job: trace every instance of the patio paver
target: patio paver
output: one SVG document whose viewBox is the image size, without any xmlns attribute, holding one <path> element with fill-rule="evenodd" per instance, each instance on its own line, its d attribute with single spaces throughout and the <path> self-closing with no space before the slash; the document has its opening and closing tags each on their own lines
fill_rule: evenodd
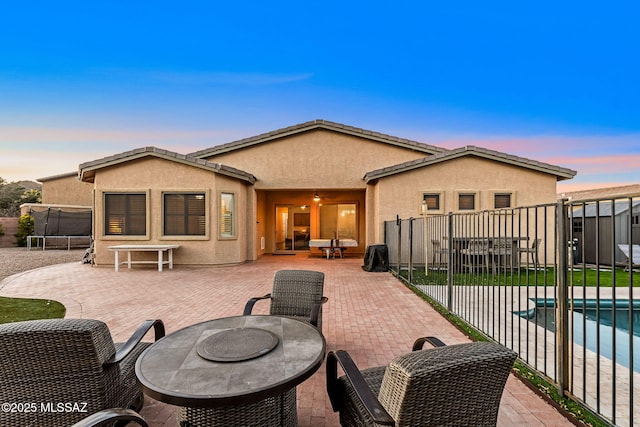
<svg viewBox="0 0 640 427">
<path fill-rule="evenodd" d="M 449 345 L 470 341 L 462 333 L 389 273 L 363 272 L 361 258 L 327 259 L 305 254 L 293 256 L 264 256 L 254 263 L 220 267 L 195 267 L 178 265 L 172 270 L 158 272 L 156 268 L 140 266 L 115 272 L 112 266 L 98 267 L 74 263 L 46 267 L 9 277 L 0 283 L 0 296 L 50 298 L 62 302 L 67 309 L 66 317 L 96 318 L 107 323 L 116 341 L 126 339 L 139 323 L 146 319 L 159 318 L 163 320 L 168 333 L 195 323 L 215 318 L 242 314 L 245 302 L 250 298 L 270 292 L 274 273 L 281 269 L 306 269 L 323 271 L 325 275 L 325 294 L 329 299 L 323 311 L 323 328 L 328 350 L 341 349 L 348 350 L 360 368 L 386 364 L 394 357 L 409 351 L 414 340 L 420 336 L 435 335 Z M 498 422 L 498 426 L 569 426 L 574 424 L 511 375 L 503 396 Z M 300 427 L 339 426 L 338 417 L 331 409 L 325 387 L 325 365 L 319 371 L 298 387 L 298 414 Z M 176 426 L 176 407 L 147 398 L 142 414 L 152 426 Z M 268 301 L 257 302 L 254 314 L 267 314 Z"/>
</svg>

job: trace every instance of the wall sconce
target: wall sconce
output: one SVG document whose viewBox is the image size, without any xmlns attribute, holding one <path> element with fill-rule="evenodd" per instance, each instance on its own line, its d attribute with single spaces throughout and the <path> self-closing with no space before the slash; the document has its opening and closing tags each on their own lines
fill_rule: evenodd
<svg viewBox="0 0 640 427">
<path fill-rule="evenodd" d="M 320 197 L 316 191 L 313 198 L 314 203 L 315 202 L 319 202 L 320 201 Z"/>
</svg>

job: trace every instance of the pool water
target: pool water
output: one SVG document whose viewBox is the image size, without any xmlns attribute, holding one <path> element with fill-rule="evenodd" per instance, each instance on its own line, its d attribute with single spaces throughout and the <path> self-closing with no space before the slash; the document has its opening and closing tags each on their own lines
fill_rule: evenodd
<svg viewBox="0 0 640 427">
<path fill-rule="evenodd" d="M 629 300 L 616 300 L 616 309 L 614 313 L 611 300 L 601 300 L 598 313 L 597 300 L 574 300 L 574 309 L 573 314 L 570 318 L 570 330 L 573 334 L 573 341 L 579 345 L 585 345 L 587 349 L 597 353 L 598 345 L 598 329 L 600 340 L 600 355 L 613 360 L 613 337 L 615 336 L 616 343 L 615 354 L 615 361 L 628 368 L 630 364 L 630 335 Z M 535 316 L 529 314 L 529 320 L 551 331 L 555 331 L 555 311 L 552 300 L 539 299 L 533 301 L 536 303 Z M 632 324 L 633 371 L 640 372 L 640 301 L 634 301 L 632 309 L 631 326 Z M 615 315 L 615 328 L 613 328 L 613 321 Z"/>
</svg>

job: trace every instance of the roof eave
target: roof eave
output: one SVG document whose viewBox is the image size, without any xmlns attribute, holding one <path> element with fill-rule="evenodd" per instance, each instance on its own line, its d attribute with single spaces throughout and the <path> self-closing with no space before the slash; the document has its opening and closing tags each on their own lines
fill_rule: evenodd
<svg viewBox="0 0 640 427">
<path fill-rule="evenodd" d="M 110 158 L 84 163 L 79 166 L 79 180 L 86 182 L 92 182 L 95 175 L 96 170 L 114 166 L 122 163 L 134 161 L 146 157 L 155 157 L 218 173 L 254 184 L 257 178 L 251 174 L 217 163 L 209 162 L 205 160 L 189 156 L 171 152 L 153 147 L 145 147 L 145 148 L 133 150 Z"/>
<path fill-rule="evenodd" d="M 346 134 L 379 142 L 398 146 L 404 148 L 429 154 L 435 154 L 449 151 L 446 149 L 422 143 L 362 129 L 324 120 L 316 120 L 300 124 L 239 140 L 191 153 L 188 155 L 200 158 L 204 158 L 222 154 L 250 147 L 255 145 L 280 139 L 306 132 L 318 129 L 323 129 Z"/>
<path fill-rule="evenodd" d="M 73 171 L 75 172 L 71 172 L 59 174 L 56 175 L 39 178 L 35 180 L 40 183 L 58 179 L 67 178 L 75 176 L 77 177 L 78 174 L 77 171 Z"/>
<path fill-rule="evenodd" d="M 491 160 L 556 176 L 558 181 L 573 178 L 578 172 L 569 169 L 546 164 L 539 162 L 526 160 L 519 157 L 497 152 L 492 152 L 474 147 L 463 147 L 465 148 L 453 150 L 447 153 L 442 153 L 398 165 L 367 172 L 363 178 L 367 184 L 371 181 L 438 163 L 452 160 L 460 157 L 473 156 L 479 157 Z"/>
</svg>

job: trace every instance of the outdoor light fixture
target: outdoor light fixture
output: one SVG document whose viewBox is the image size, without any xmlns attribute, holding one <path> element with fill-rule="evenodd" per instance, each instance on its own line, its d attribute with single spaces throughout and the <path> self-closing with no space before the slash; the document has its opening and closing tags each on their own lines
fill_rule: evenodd
<svg viewBox="0 0 640 427">
<path fill-rule="evenodd" d="M 319 202 L 320 201 L 320 197 L 317 192 L 316 192 L 313 198 L 313 199 L 315 202 Z"/>
</svg>

